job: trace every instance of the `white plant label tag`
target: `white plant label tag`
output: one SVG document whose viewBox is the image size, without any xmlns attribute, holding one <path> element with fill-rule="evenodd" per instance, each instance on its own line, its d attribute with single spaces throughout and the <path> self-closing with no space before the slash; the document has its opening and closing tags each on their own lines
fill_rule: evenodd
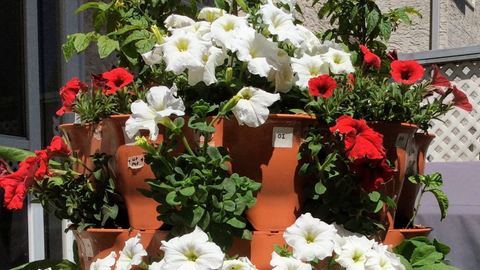
<svg viewBox="0 0 480 270">
<path fill-rule="evenodd" d="M 102 141 L 102 127 L 101 126 L 97 127 L 94 131 L 93 136 L 95 139 L 100 141 L 101 139 Z"/>
<path fill-rule="evenodd" d="M 128 167 L 132 169 L 139 169 L 143 167 L 144 165 L 144 156 L 142 155 L 136 155 L 138 156 L 133 156 L 128 158 Z"/>
<path fill-rule="evenodd" d="M 408 134 L 402 133 L 400 133 L 397 137 L 395 144 L 395 146 L 401 148 L 405 149 L 408 141 Z"/>
<path fill-rule="evenodd" d="M 92 245 L 90 241 L 90 239 L 82 239 L 82 241 L 83 241 L 86 253 L 86 256 L 90 258 L 90 257 L 94 257 Z"/>
<path fill-rule="evenodd" d="M 293 144 L 293 127 L 274 127 L 273 130 L 272 139 L 272 143 L 274 148 L 292 148 Z"/>
</svg>

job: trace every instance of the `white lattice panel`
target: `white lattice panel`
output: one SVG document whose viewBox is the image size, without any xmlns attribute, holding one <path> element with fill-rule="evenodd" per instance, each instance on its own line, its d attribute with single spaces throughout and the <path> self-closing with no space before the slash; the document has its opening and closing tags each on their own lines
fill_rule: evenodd
<svg viewBox="0 0 480 270">
<path fill-rule="evenodd" d="M 454 63 L 447 63 L 439 66 L 440 73 L 444 75 L 460 89 L 464 91 L 473 107 L 472 112 L 467 112 L 461 109 L 455 108 L 442 117 L 443 122 L 439 121 L 433 121 L 433 126 L 429 131 L 435 133 L 437 137 L 430 146 L 427 157 L 428 161 L 440 162 L 443 161 L 471 161 L 480 159 L 480 81 L 480 61 L 477 60 Z M 426 74 L 430 75 L 432 70 L 431 66 L 426 66 Z"/>
</svg>

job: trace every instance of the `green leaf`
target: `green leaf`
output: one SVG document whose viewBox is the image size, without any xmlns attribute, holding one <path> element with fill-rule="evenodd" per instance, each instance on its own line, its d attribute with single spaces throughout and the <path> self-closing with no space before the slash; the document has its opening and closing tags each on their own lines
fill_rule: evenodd
<svg viewBox="0 0 480 270">
<path fill-rule="evenodd" d="M 76 37 L 74 43 L 75 49 L 77 53 L 79 53 L 83 51 L 89 46 L 91 40 L 91 36 L 92 35 L 88 34 L 79 33 Z"/>
<path fill-rule="evenodd" d="M 428 183 L 427 187 L 429 190 L 432 189 L 437 189 L 443 186 L 443 182 L 441 174 L 437 172 L 424 176 L 427 178 Z"/>
<path fill-rule="evenodd" d="M 398 16 L 404 23 L 409 24 L 411 23 L 410 19 L 406 13 L 402 10 L 400 9 L 399 9 L 395 10 L 395 11 Z"/>
<path fill-rule="evenodd" d="M 98 8 L 99 3 L 97 2 L 90 2 L 86 3 L 80 6 L 74 13 L 75 16 L 77 13 L 86 9 L 93 8 Z"/>
<path fill-rule="evenodd" d="M 434 246 L 424 245 L 425 246 L 418 247 L 415 249 L 412 255 L 411 262 L 412 267 L 426 265 L 434 263 L 443 258 L 443 257 L 442 253 L 437 252 Z"/>
<path fill-rule="evenodd" d="M 320 195 L 324 194 L 325 193 L 327 189 L 325 185 L 320 181 L 315 185 L 315 192 Z"/>
<path fill-rule="evenodd" d="M 53 270 L 57 270 L 61 269 L 66 270 L 81 270 L 80 265 L 78 265 L 74 263 L 67 260 L 50 259 L 46 259 L 44 260 L 40 260 L 28 263 L 25 264 L 14 268 L 11 268 L 11 270 L 34 270 L 51 268 Z"/>
<path fill-rule="evenodd" d="M 68 62 L 68 60 L 72 57 L 75 50 L 74 42 L 76 35 L 69 35 L 67 38 L 67 42 L 62 45 L 62 51 L 64 55 L 66 61 Z"/>
<path fill-rule="evenodd" d="M 94 13 L 93 18 L 93 22 L 94 28 L 97 33 L 101 31 L 102 28 L 105 23 L 106 19 L 106 13 L 100 10 L 98 10 Z"/>
<path fill-rule="evenodd" d="M 133 41 L 150 38 L 150 36 L 149 32 L 145 30 L 135 30 L 124 40 L 123 45 L 124 46 L 129 43 Z"/>
<path fill-rule="evenodd" d="M 181 202 L 179 202 L 175 200 L 177 197 L 176 191 L 172 191 L 168 193 L 166 197 L 166 202 L 170 205 L 181 205 Z"/>
<path fill-rule="evenodd" d="M 442 243 L 435 238 L 434 237 L 433 244 L 438 252 L 441 252 L 445 257 L 451 251 L 450 247 L 447 245 Z"/>
<path fill-rule="evenodd" d="M 195 187 L 191 186 L 190 187 L 186 187 L 180 190 L 179 192 L 184 196 L 189 197 L 193 195 L 194 193 L 195 195 Z"/>
<path fill-rule="evenodd" d="M 386 20 L 382 20 L 379 25 L 380 33 L 381 35 L 385 41 L 389 41 L 389 40 L 391 33 L 391 25 L 390 21 Z"/>
<path fill-rule="evenodd" d="M 156 40 L 154 36 L 152 36 L 152 37 L 148 39 L 140 40 L 137 42 L 135 44 L 136 47 L 138 52 L 141 53 L 141 54 L 152 50 L 155 44 Z"/>
<path fill-rule="evenodd" d="M 136 25 L 127 25 L 122 28 L 118 29 L 114 32 L 111 34 L 120 35 L 121 35 L 129 31 L 140 29 L 144 28 L 142 24 L 138 24 Z"/>
<path fill-rule="evenodd" d="M 436 198 L 440 208 L 441 214 L 441 220 L 442 220 L 446 217 L 449 206 L 449 202 L 447 197 L 445 193 L 442 191 L 438 189 L 433 189 L 435 190 L 428 190 L 431 192 L 435 195 L 435 199 Z"/>
<path fill-rule="evenodd" d="M 246 224 L 246 222 L 244 218 L 242 217 L 233 217 L 227 221 L 227 225 L 228 224 L 235 228 L 239 228 L 241 229 L 245 228 Z"/>
<path fill-rule="evenodd" d="M 379 22 L 380 16 L 379 11 L 378 13 L 377 9 L 373 9 L 367 16 L 366 20 L 367 24 L 367 35 L 369 35 L 377 26 Z"/>
<path fill-rule="evenodd" d="M 230 212 L 234 212 L 236 208 L 236 206 L 234 202 L 232 201 L 228 200 L 223 202 L 225 203 L 223 204 L 225 211 Z"/>
<path fill-rule="evenodd" d="M 118 41 L 113 40 L 109 38 L 106 36 L 101 36 L 98 40 L 98 51 L 101 59 L 108 57 L 115 49 L 119 50 L 119 45 Z"/>
<path fill-rule="evenodd" d="M 11 147 L 4 146 L 0 146 L 0 158 L 4 158 L 7 160 L 16 161 L 20 162 L 25 160 L 26 158 L 30 157 L 35 156 L 35 153 L 27 150 Z"/>
</svg>

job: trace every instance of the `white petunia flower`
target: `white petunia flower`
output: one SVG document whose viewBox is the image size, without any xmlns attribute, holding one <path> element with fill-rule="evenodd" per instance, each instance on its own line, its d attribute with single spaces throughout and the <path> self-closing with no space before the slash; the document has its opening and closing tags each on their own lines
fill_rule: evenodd
<svg viewBox="0 0 480 270">
<path fill-rule="evenodd" d="M 225 14 L 212 22 L 211 31 L 212 38 L 216 43 L 219 46 L 232 50 L 233 46 L 237 41 L 239 35 L 237 31 L 242 29 L 249 28 L 247 18 L 245 17 L 238 17 L 234 15 L 229 14 Z"/>
<path fill-rule="evenodd" d="M 334 250 L 337 254 L 341 253 L 342 248 L 347 242 L 349 238 L 349 237 L 353 236 L 362 237 L 363 235 L 358 233 L 354 233 L 348 230 L 347 230 L 341 225 L 335 223 L 331 224 L 334 225 L 337 230 L 337 233 L 334 238 L 335 246 Z"/>
<path fill-rule="evenodd" d="M 225 255 L 215 243 L 208 242 L 208 236 L 199 228 L 197 226 L 193 232 L 182 236 L 173 238 L 168 241 L 162 241 L 161 250 L 165 251 L 164 261 L 163 269 L 180 269 L 185 270 L 189 269 L 196 270 L 206 270 L 217 269 L 222 266 Z"/>
<path fill-rule="evenodd" d="M 228 56 L 223 50 L 214 46 L 211 46 L 203 57 L 204 67 L 200 68 L 193 68 L 188 70 L 188 83 L 192 86 L 197 84 L 198 82 L 203 81 L 207 86 L 216 82 L 217 80 L 215 74 L 215 68 L 223 64 L 225 60 Z"/>
<path fill-rule="evenodd" d="M 347 74 L 352 73 L 354 72 L 354 68 L 351 61 L 350 57 L 350 53 L 347 53 L 330 47 L 327 53 L 323 54 L 321 57 L 323 61 L 329 64 L 330 71 L 335 74 Z"/>
<path fill-rule="evenodd" d="M 329 47 L 325 47 L 321 42 L 315 35 L 315 34 L 305 27 L 301 25 L 297 25 L 298 30 L 301 32 L 305 35 L 305 39 L 303 43 L 294 51 L 294 55 L 296 58 L 300 58 L 305 54 L 307 54 L 311 56 L 322 54 L 327 52 Z"/>
<path fill-rule="evenodd" d="M 364 269 L 365 263 L 367 259 L 367 254 L 372 248 L 374 241 L 369 239 L 364 236 L 360 237 L 354 236 L 350 236 L 347 241 L 342 247 L 342 249 L 337 258 L 336 261 L 338 263 L 347 270 L 351 270 Z"/>
<path fill-rule="evenodd" d="M 154 48 L 150 51 L 147 52 L 141 55 L 146 64 L 150 66 L 159 63 L 163 61 L 163 46 L 156 44 Z"/>
<path fill-rule="evenodd" d="M 195 24 L 195 21 L 192 19 L 186 16 L 176 14 L 172 14 L 165 19 L 164 24 L 166 28 L 170 30 L 172 28 L 181 28 L 187 26 L 189 26 Z"/>
<path fill-rule="evenodd" d="M 276 252 L 272 252 L 272 260 L 270 261 L 270 265 L 274 267 L 273 270 L 311 270 L 312 268 L 310 264 L 305 263 L 300 260 L 296 259 L 292 257 L 283 257 L 279 256 Z"/>
<path fill-rule="evenodd" d="M 222 266 L 219 270 L 257 270 L 257 269 L 250 261 L 247 257 L 240 257 L 237 259 L 224 261 L 223 265 Z"/>
<path fill-rule="evenodd" d="M 90 265 L 90 270 L 111 270 L 111 268 L 115 263 L 116 254 L 113 250 L 108 256 L 102 259 L 98 259 Z"/>
<path fill-rule="evenodd" d="M 365 263 L 365 270 L 405 270 L 405 265 L 401 264 L 400 259 L 394 254 L 388 251 L 380 252 L 374 250 L 370 250 L 367 254 L 367 259 Z"/>
<path fill-rule="evenodd" d="M 293 71 L 297 74 L 299 80 L 295 83 L 300 87 L 300 89 L 304 90 L 308 89 L 308 83 L 310 79 L 316 77 L 320 75 L 329 74 L 329 65 L 323 61 L 319 55 L 313 56 L 307 55 L 309 54 L 304 54 L 302 58 L 298 59 L 294 58 L 291 59 Z"/>
<path fill-rule="evenodd" d="M 295 82 L 295 78 L 291 64 L 291 59 L 286 52 L 282 49 L 278 48 L 278 54 L 279 66 L 278 70 L 272 69 L 268 76 L 268 81 L 275 83 L 275 92 L 285 93 L 291 90 L 292 87 Z"/>
<path fill-rule="evenodd" d="M 236 41 L 232 50 L 237 52 L 237 58 L 241 61 L 248 62 L 248 71 L 253 74 L 263 77 L 267 77 L 271 70 L 273 69 L 277 70 L 279 66 L 278 57 L 278 47 L 277 43 L 271 41 L 261 34 L 251 28 L 247 28 L 242 31 L 239 30 L 240 39 Z"/>
<path fill-rule="evenodd" d="M 201 9 L 198 16 L 198 19 L 204 19 L 210 23 L 222 16 L 226 13 L 223 9 L 212 7 L 205 7 Z"/>
<path fill-rule="evenodd" d="M 201 22 L 196 22 L 192 25 L 191 25 L 176 29 L 172 29 L 171 32 L 172 32 L 174 36 L 178 31 L 183 31 L 183 34 L 188 34 L 200 39 L 204 41 L 209 41 L 207 42 L 211 44 L 211 36 L 210 38 L 211 25 L 209 22 L 203 21 L 199 21 Z"/>
<path fill-rule="evenodd" d="M 276 94 L 269 93 L 263 90 L 253 87 L 244 87 L 236 94 L 241 98 L 236 105 L 232 110 L 240 126 L 241 125 L 245 124 L 250 127 L 257 127 L 263 124 L 267 120 L 269 113 L 268 107 L 280 99 L 280 95 L 278 93 Z"/>
<path fill-rule="evenodd" d="M 324 222 L 319 219 L 312 217 L 310 213 L 306 213 L 301 215 L 295 222 L 294 224 L 286 229 L 284 233 L 284 238 L 288 245 L 293 248 L 293 256 L 298 259 L 304 261 L 311 261 L 316 258 L 322 260 L 329 256 L 331 256 L 334 249 L 334 244 L 333 239 L 336 233 L 335 227 Z"/>
<path fill-rule="evenodd" d="M 207 52 L 207 48 L 212 44 L 210 42 L 206 42 L 195 36 L 179 30 L 174 32 L 174 34 L 170 37 L 165 39 L 165 43 L 161 44 L 163 48 L 163 57 L 166 64 L 166 68 L 165 71 L 173 71 L 175 75 L 179 75 L 187 68 L 198 68 L 203 67 L 202 57 Z"/>
<path fill-rule="evenodd" d="M 161 270 L 163 269 L 164 261 L 165 260 L 162 260 L 158 262 L 154 262 L 149 266 L 148 270 Z"/>
<path fill-rule="evenodd" d="M 146 251 L 141 243 L 139 243 L 141 239 L 141 235 L 138 233 L 136 236 L 131 238 L 126 241 L 125 246 L 122 251 L 119 252 L 120 255 L 116 264 L 115 270 L 129 270 L 134 265 L 139 265 L 142 261 L 142 257 L 147 255 Z"/>
<path fill-rule="evenodd" d="M 150 140 L 156 140 L 159 130 L 156 124 L 161 121 L 163 117 L 167 117 L 173 114 L 179 116 L 184 115 L 185 107 L 181 99 L 175 97 L 177 89 L 175 85 L 170 89 L 164 86 L 152 87 L 146 94 L 148 104 L 141 100 L 137 100 L 131 104 L 131 108 L 132 114 L 126 122 L 125 131 L 129 138 L 133 138 L 140 129 L 148 129 L 150 132 Z"/>
<path fill-rule="evenodd" d="M 278 40 L 283 41 L 287 41 L 291 43 L 294 47 L 299 47 L 304 41 L 306 37 L 302 32 L 298 30 L 294 23 L 294 19 L 292 15 L 284 12 L 280 9 L 276 7 L 272 4 L 265 4 L 267 5 L 262 5 L 258 13 L 262 14 L 262 18 L 263 22 L 268 26 L 268 30 L 270 33 L 278 36 Z"/>
</svg>

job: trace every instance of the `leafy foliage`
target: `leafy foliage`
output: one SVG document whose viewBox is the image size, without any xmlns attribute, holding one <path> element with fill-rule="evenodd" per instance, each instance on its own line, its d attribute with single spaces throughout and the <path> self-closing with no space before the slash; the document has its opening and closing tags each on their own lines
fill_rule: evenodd
<svg viewBox="0 0 480 270">
<path fill-rule="evenodd" d="M 183 118 L 177 118 L 173 123 L 175 128 L 169 131 L 170 140 L 154 145 L 143 142 L 139 144 L 146 152 L 145 160 L 151 167 L 156 179 L 146 179 L 152 190 L 142 190 L 143 194 L 156 200 L 161 204 L 157 209 L 160 214 L 158 219 L 173 226 L 169 234 L 179 236 L 191 232 L 197 225 L 208 234 L 210 238 L 224 250 L 228 250 L 233 243 L 233 236 L 240 237 L 244 239 L 251 239 L 251 233 L 246 227 L 247 222 L 242 215 L 245 210 L 251 208 L 257 202 L 253 194 L 260 188 L 260 184 L 246 177 L 242 177 L 237 174 L 229 174 L 229 163 L 233 160 L 228 156 L 228 152 L 223 146 L 215 147 L 206 145 L 198 146 L 195 152 L 186 143 L 181 147 L 173 137 L 179 137 L 185 142 L 184 131 L 184 122 Z M 209 122 L 206 117 L 207 113 L 216 109 L 216 106 L 210 106 L 207 102 L 199 101 L 193 105 L 194 116 L 189 119 L 188 128 L 203 131 L 207 139 L 211 133 L 216 131 L 213 125 L 217 118 Z M 185 152 L 178 155 L 172 154 L 185 148 Z"/>
<path fill-rule="evenodd" d="M 459 269 L 445 264 L 444 261 L 448 261 L 445 257 L 450 251 L 449 247 L 435 239 L 431 242 L 427 237 L 415 237 L 410 239 L 405 240 L 399 245 L 393 248 L 393 252 L 400 256 L 403 264 L 407 270 L 418 269 L 431 269 L 450 270 Z"/>
<path fill-rule="evenodd" d="M 69 219 L 76 225 L 79 232 L 88 227 L 96 227 L 111 226 L 118 213 L 118 206 L 111 201 L 111 197 L 114 193 L 114 182 L 110 175 L 107 167 L 108 159 L 104 154 L 94 154 L 93 161 L 95 168 L 88 173 L 83 175 L 77 173 L 71 169 L 71 163 L 66 163 L 62 164 L 51 161 L 50 167 L 57 170 L 57 175 L 53 177 L 49 177 L 37 182 L 32 188 L 31 192 L 37 199 L 33 202 L 39 202 L 46 211 L 51 212 L 59 219 Z M 63 175 L 58 172 L 64 171 Z"/>
</svg>

